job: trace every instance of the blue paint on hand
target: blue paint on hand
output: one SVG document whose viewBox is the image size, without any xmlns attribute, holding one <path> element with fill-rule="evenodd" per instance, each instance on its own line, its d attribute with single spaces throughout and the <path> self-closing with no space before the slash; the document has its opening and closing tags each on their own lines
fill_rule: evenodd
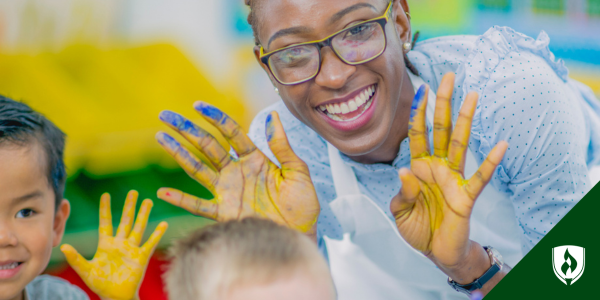
<svg viewBox="0 0 600 300">
<path fill-rule="evenodd" d="M 179 128 L 185 119 L 180 115 L 171 111 L 162 111 L 159 115 L 159 119 L 177 128 Z"/>
<path fill-rule="evenodd" d="M 179 142 L 169 135 L 165 133 L 161 133 L 161 134 L 158 140 L 161 145 L 165 146 L 171 149 L 176 150 L 181 146 Z M 162 143 L 161 141 L 162 139 Z"/>
<path fill-rule="evenodd" d="M 195 107 L 201 114 L 218 122 L 218 121 L 222 120 L 224 115 L 222 111 L 221 111 L 215 107 L 202 102 L 199 102 Z"/>
<path fill-rule="evenodd" d="M 183 123 L 180 129 L 181 131 L 186 132 L 194 136 L 198 137 L 202 137 L 204 136 L 204 132 L 203 131 L 201 135 L 201 129 L 196 125 L 192 122 L 186 119 Z"/>
<path fill-rule="evenodd" d="M 422 103 L 425 97 L 426 85 L 422 85 L 418 90 L 416 94 L 415 95 L 411 108 L 410 118 L 410 122 L 412 122 L 414 117 L 417 113 L 417 110 Z"/>
<path fill-rule="evenodd" d="M 268 115 L 266 119 L 266 137 L 268 142 L 270 142 L 273 137 L 274 133 L 275 133 L 275 129 L 272 122 L 273 120 L 272 113 Z"/>
</svg>

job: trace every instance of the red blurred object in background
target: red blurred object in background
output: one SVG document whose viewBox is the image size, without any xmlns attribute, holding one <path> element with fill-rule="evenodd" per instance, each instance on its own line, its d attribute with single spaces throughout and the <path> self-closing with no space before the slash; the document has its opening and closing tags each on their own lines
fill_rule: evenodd
<svg viewBox="0 0 600 300">
<path fill-rule="evenodd" d="M 154 300 L 168 300 L 167 296 L 164 290 L 164 285 L 162 279 L 162 275 L 168 263 L 163 254 L 159 253 L 155 253 L 154 256 L 150 259 L 148 267 L 139 292 L 140 299 L 143 300 L 149 299 Z M 85 291 L 89 296 L 91 300 L 100 300 L 100 298 L 88 288 L 79 276 L 66 262 L 63 266 L 49 270 L 48 274 L 62 278 L 79 287 Z"/>
</svg>

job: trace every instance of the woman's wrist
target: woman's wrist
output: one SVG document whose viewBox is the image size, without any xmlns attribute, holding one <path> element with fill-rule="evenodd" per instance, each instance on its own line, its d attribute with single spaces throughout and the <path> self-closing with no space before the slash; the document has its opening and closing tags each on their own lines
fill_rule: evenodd
<svg viewBox="0 0 600 300">
<path fill-rule="evenodd" d="M 492 265 L 488 254 L 482 246 L 476 242 L 470 240 L 469 251 L 464 261 L 455 267 L 444 270 L 449 277 L 457 283 L 462 285 L 471 283 L 482 276 L 485 272 L 489 270 Z"/>
</svg>

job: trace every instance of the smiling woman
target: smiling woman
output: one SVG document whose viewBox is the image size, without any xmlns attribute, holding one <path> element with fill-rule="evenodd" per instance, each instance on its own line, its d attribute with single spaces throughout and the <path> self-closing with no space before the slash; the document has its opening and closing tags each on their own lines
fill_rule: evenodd
<svg viewBox="0 0 600 300">
<path fill-rule="evenodd" d="M 316 239 L 329 261 L 340 299 L 455 299 L 477 290 L 486 295 L 510 270 L 591 188 L 588 168 L 600 160 L 600 105 L 587 87 L 567 77 L 567 69 L 548 49 L 549 38 L 544 32 L 535 40 L 506 27 L 494 27 L 480 36 L 452 36 L 423 41 L 413 46 L 409 7 L 406 0 L 288 0 L 250 0 L 250 20 L 256 39 L 254 54 L 283 100 L 255 116 L 248 139 L 229 140 L 239 157 L 213 172 L 190 160 L 180 161 L 195 177 L 212 176 L 197 180 L 205 186 L 217 186 L 214 201 L 206 201 L 172 190 L 174 197 L 158 196 L 203 215 L 197 208 L 211 206 L 215 219 L 251 214 L 282 221 Z M 219 129 L 225 137 L 240 132 L 226 115 L 222 122 L 212 122 L 219 128 L 231 123 L 231 129 Z M 219 208 L 232 205 L 247 211 L 219 215 Z M 215 153 L 215 148 L 188 138 L 203 153 Z M 179 145 L 166 149 L 177 159 L 182 160 L 184 149 Z M 318 206 L 305 175 L 307 168 L 318 198 Z M 230 193 L 236 184 L 256 192 Z M 248 151 L 238 151 L 234 145 L 242 141 Z M 264 199 L 269 206 L 259 205 Z"/>
</svg>

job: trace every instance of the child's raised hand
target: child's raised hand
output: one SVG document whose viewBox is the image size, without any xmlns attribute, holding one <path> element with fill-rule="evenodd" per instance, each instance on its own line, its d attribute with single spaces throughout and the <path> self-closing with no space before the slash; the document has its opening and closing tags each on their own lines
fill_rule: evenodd
<svg viewBox="0 0 600 300">
<path fill-rule="evenodd" d="M 153 203 L 149 198 L 143 201 L 135 224 L 133 224 L 138 193 L 134 191 L 130 191 L 127 196 L 121 220 L 116 236 L 113 236 L 113 230 L 110 203 L 110 197 L 108 193 L 102 195 L 100 205 L 100 215 L 99 242 L 97 251 L 91 262 L 84 259 L 71 245 L 65 244 L 61 246 L 61 251 L 65 254 L 67 261 L 83 280 L 89 288 L 103 299 L 116 299 L 129 300 L 138 298 L 138 291 L 151 255 L 168 226 L 166 222 L 161 222 L 145 244 L 140 246 L 141 241 Z"/>
</svg>

